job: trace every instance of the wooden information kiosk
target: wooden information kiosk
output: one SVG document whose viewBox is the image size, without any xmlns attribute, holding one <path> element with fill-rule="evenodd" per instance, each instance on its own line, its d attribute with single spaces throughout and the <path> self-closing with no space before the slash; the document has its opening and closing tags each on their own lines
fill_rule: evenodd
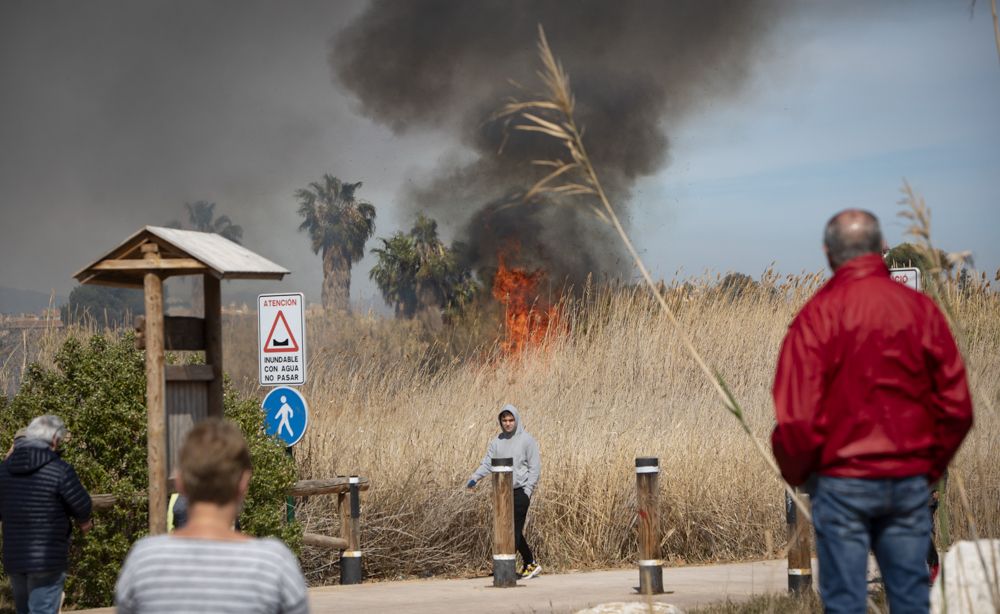
<svg viewBox="0 0 1000 614">
<path fill-rule="evenodd" d="M 223 416 L 223 383 L 221 309 L 221 279 L 281 280 L 289 271 L 240 245 L 215 234 L 147 225 L 101 258 L 73 276 L 82 284 L 95 284 L 144 289 L 146 315 L 137 322 L 137 344 L 146 351 L 149 528 L 151 534 L 165 533 L 167 528 L 168 478 L 176 463 L 180 442 L 194 423 L 209 416 Z M 164 316 L 163 282 L 168 276 L 201 275 L 204 281 L 204 318 Z M 165 351 L 205 351 L 205 365 L 165 365 Z"/>
</svg>

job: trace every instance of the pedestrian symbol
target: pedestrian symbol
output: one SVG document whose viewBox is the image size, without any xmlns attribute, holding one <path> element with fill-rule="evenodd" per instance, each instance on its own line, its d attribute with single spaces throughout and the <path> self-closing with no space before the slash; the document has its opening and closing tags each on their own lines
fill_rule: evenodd
<svg viewBox="0 0 1000 614">
<path fill-rule="evenodd" d="M 263 352 L 268 353 L 291 353 L 298 352 L 299 346 L 285 317 L 283 311 L 278 311 L 271 328 L 263 348 Z M 279 322 L 281 326 L 279 329 Z"/>
<path fill-rule="evenodd" d="M 294 416 L 294 412 L 288 404 L 286 395 L 281 395 L 279 399 L 282 404 L 275 416 L 279 418 L 279 425 L 277 430 L 278 434 L 283 436 L 283 432 L 287 430 L 289 439 L 295 436 L 290 425 L 289 418 Z"/>
<path fill-rule="evenodd" d="M 262 403 L 265 431 L 268 436 L 275 435 L 285 442 L 287 447 L 295 446 L 305 433 L 308 423 L 308 407 L 306 401 L 296 389 L 288 387 L 279 387 L 271 390 Z"/>
</svg>

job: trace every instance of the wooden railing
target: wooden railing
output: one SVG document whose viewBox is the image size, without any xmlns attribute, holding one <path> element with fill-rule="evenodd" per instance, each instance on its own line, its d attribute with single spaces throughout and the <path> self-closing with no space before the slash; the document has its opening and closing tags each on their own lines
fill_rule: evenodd
<svg viewBox="0 0 1000 614">
<path fill-rule="evenodd" d="M 341 584 L 361 583 L 362 577 L 362 554 L 360 546 L 360 500 L 359 493 L 370 488 L 369 478 L 354 476 L 339 476 L 334 478 L 306 480 L 297 481 L 286 493 L 291 497 L 304 497 L 331 494 L 338 494 L 338 508 L 341 521 L 341 534 L 338 538 L 311 533 L 303 533 L 303 543 L 312 547 L 341 551 Z M 96 494 L 91 496 L 93 508 L 97 510 L 108 509 L 119 503 L 119 497 L 112 494 Z M 147 493 L 139 492 L 134 495 L 134 500 L 144 500 Z"/>
</svg>

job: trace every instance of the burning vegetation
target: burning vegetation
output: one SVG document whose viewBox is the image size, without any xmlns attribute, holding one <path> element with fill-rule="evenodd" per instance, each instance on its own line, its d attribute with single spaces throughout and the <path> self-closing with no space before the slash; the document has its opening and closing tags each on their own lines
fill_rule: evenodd
<svg viewBox="0 0 1000 614">
<path fill-rule="evenodd" d="M 558 330 L 560 322 L 560 313 L 557 305 L 548 305 L 541 296 L 540 285 L 547 275 L 544 269 L 532 270 L 510 266 L 507 261 L 517 252 L 516 248 L 510 251 L 497 253 L 498 267 L 492 283 L 492 295 L 504 308 L 503 316 L 505 336 L 500 343 L 501 350 L 508 355 L 518 355 L 527 347 L 544 343 L 550 332 Z"/>
</svg>

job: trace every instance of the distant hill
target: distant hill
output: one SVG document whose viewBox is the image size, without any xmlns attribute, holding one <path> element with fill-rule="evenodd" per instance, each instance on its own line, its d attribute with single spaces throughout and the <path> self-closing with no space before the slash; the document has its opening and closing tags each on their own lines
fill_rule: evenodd
<svg viewBox="0 0 1000 614">
<path fill-rule="evenodd" d="M 53 297 L 48 293 L 0 286 L 0 313 L 6 314 L 37 313 L 49 307 L 51 302 L 53 307 L 59 307 L 67 302 L 67 297 L 58 295 Z"/>
</svg>

